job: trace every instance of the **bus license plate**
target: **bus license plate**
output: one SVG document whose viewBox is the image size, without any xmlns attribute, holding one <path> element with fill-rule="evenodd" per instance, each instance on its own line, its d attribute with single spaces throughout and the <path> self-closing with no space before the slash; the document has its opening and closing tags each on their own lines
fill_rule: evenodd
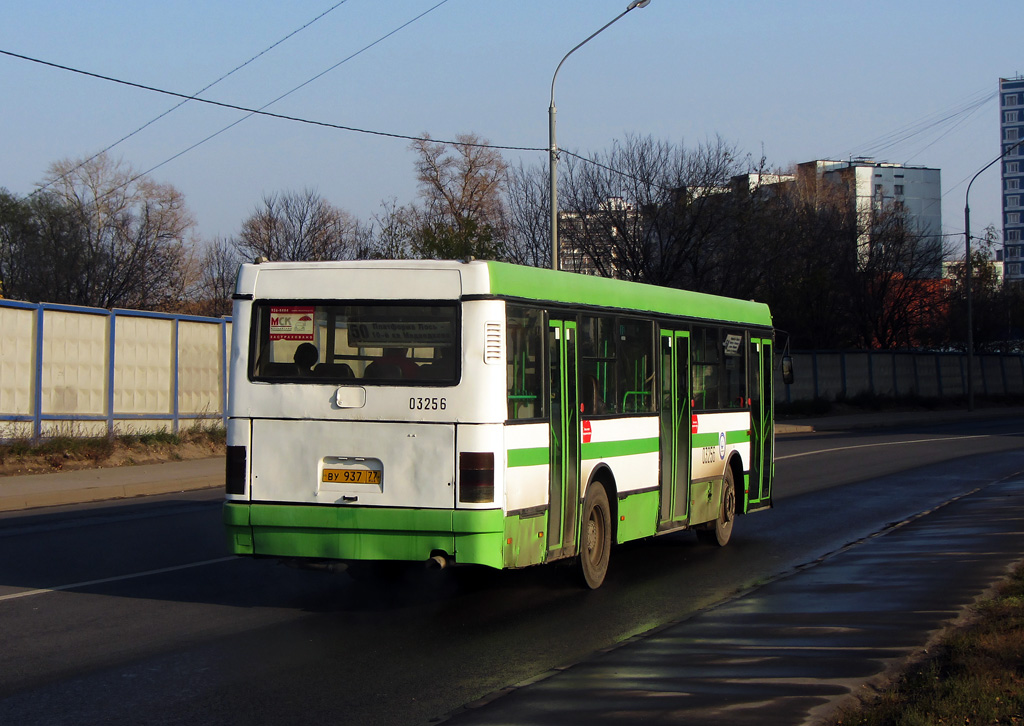
<svg viewBox="0 0 1024 726">
<path fill-rule="evenodd" d="M 323 469 L 321 482 L 328 483 L 374 484 L 379 485 L 381 482 L 381 472 L 376 470 L 354 469 Z"/>
</svg>

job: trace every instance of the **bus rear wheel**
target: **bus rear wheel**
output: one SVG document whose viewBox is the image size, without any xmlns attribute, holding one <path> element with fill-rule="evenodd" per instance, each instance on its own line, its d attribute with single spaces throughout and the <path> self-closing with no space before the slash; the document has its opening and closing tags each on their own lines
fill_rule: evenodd
<svg viewBox="0 0 1024 726">
<path fill-rule="evenodd" d="M 597 589 L 604 581 L 608 568 L 611 545 L 611 522 L 609 500 L 604 487 L 596 482 L 588 488 L 584 502 L 580 540 L 579 568 L 584 585 L 590 589 Z"/>
<path fill-rule="evenodd" d="M 719 515 L 716 520 L 708 524 L 706 528 L 696 530 L 697 538 L 703 543 L 714 545 L 721 547 L 726 545 L 729 541 L 732 533 L 736 510 L 736 497 L 732 471 L 731 467 L 727 467 L 725 473 Z"/>
</svg>

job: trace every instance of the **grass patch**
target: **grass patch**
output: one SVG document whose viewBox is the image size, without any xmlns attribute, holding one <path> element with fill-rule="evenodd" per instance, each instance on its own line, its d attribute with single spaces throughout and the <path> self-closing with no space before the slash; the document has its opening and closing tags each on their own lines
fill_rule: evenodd
<svg viewBox="0 0 1024 726">
<path fill-rule="evenodd" d="M 211 419 L 207 420 L 197 419 L 193 423 L 187 430 L 187 436 L 202 439 L 214 444 L 222 445 L 226 443 L 226 429 L 219 419 Z"/>
<path fill-rule="evenodd" d="M 113 440 L 107 437 L 74 437 L 61 435 L 34 443 L 27 440 L 17 440 L 4 444 L 0 444 L 0 464 L 12 459 L 35 457 L 44 458 L 55 468 L 60 468 L 60 462 L 67 459 L 84 460 L 99 462 L 108 458 L 113 454 L 115 446 Z"/>
<path fill-rule="evenodd" d="M 976 608 L 976 616 L 967 626 L 951 633 L 929 657 L 906 672 L 886 691 L 860 709 L 844 711 L 827 722 L 830 726 L 932 726 L 943 724 L 975 724 L 1024 725 L 1024 565 L 1014 574 L 993 599 L 984 602 Z"/>
<path fill-rule="evenodd" d="M 60 434 L 37 441 L 21 438 L 0 441 L 0 475 L 125 465 L 138 462 L 155 463 L 161 461 L 174 461 L 222 453 L 226 440 L 226 433 L 219 420 L 209 421 L 197 421 L 191 426 L 176 433 L 167 430 L 149 431 L 123 430 L 113 436 L 94 437 Z"/>
</svg>

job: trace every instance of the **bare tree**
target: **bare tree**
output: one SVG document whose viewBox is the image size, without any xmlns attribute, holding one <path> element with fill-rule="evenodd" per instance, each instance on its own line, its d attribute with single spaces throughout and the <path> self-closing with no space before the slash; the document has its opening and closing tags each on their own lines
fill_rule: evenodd
<svg viewBox="0 0 1024 726">
<path fill-rule="evenodd" d="M 523 265 L 546 268 L 550 266 L 551 252 L 550 229 L 550 197 L 548 170 L 544 167 L 525 167 L 521 164 L 508 170 L 506 180 L 506 200 L 502 225 L 505 232 L 505 253 L 509 261 Z"/>
<path fill-rule="evenodd" d="M 680 146 L 646 137 L 628 136 L 623 143 L 616 142 L 609 153 L 592 155 L 584 160 L 574 156 L 567 159 L 560 196 L 560 236 L 570 248 L 570 266 L 585 267 L 600 275 L 642 281 L 669 286 L 719 292 L 723 265 L 729 261 L 720 237 L 727 231 L 726 217 L 733 212 L 725 195 L 730 179 L 741 171 L 743 160 L 735 148 L 718 139 L 689 151 Z"/>
<path fill-rule="evenodd" d="M 244 221 L 236 246 L 239 253 L 248 258 L 264 257 L 271 260 L 342 260 L 356 257 L 363 239 L 363 231 L 357 221 L 346 212 L 329 204 L 315 190 L 307 189 L 300 193 L 289 192 L 267 195 L 249 218 Z"/>
<path fill-rule="evenodd" d="M 20 281 L 4 280 L 10 294 L 29 299 L 102 307 L 124 306 L 145 309 L 167 309 L 180 300 L 187 282 L 189 249 L 186 237 L 194 224 L 180 191 L 135 172 L 127 165 L 102 154 L 84 163 L 68 159 L 50 165 L 45 183 L 48 189 L 24 201 L 32 223 L 23 229 L 19 248 L 8 248 L 9 260 L 21 255 L 22 262 L 7 271 Z"/>
<path fill-rule="evenodd" d="M 460 258 L 473 257 L 494 259 L 504 257 L 503 204 L 502 193 L 507 167 L 499 152 L 488 147 L 486 141 L 473 134 L 461 134 L 456 137 L 457 144 L 447 144 L 431 141 L 428 136 L 413 142 L 411 147 L 417 154 L 416 168 L 421 204 L 411 208 L 413 233 L 410 243 L 415 256 L 433 258 Z"/>
<path fill-rule="evenodd" d="M 408 259 L 413 256 L 412 245 L 414 230 L 413 212 L 407 207 L 399 207 L 396 198 L 382 202 L 380 211 L 374 216 L 366 247 L 360 254 L 360 258 L 379 259 Z"/>
<path fill-rule="evenodd" d="M 981 237 L 972 237 L 971 265 L 972 321 L 975 352 L 1020 352 L 1021 324 L 1024 319 L 1024 297 L 1019 285 L 1004 285 L 997 270 L 1001 263 L 996 260 L 995 249 L 1000 236 L 993 225 L 983 231 Z M 935 325 L 929 342 L 934 346 L 967 351 L 966 270 L 962 247 L 946 251 L 950 255 L 959 253 L 960 257 L 949 265 L 948 289 L 943 301 L 946 305 L 945 314 Z"/>
<path fill-rule="evenodd" d="M 941 245 L 935 244 L 933 236 L 912 226 L 903 209 L 890 206 L 872 211 L 867 230 L 858 229 L 858 239 L 868 241 L 860 246 L 855 282 L 851 287 L 850 308 L 856 322 L 857 339 L 853 342 L 861 347 L 889 349 L 919 346 L 918 331 L 930 325 L 936 313 L 934 307 L 941 302 L 943 295 L 938 287 L 936 269 L 941 268 L 942 256 Z"/>
<path fill-rule="evenodd" d="M 243 261 L 238 253 L 236 240 L 225 237 L 218 237 L 205 247 L 198 262 L 198 273 L 190 292 L 190 311 L 198 315 L 217 316 L 230 315 L 232 311 L 232 300 L 239 264 Z"/>
</svg>

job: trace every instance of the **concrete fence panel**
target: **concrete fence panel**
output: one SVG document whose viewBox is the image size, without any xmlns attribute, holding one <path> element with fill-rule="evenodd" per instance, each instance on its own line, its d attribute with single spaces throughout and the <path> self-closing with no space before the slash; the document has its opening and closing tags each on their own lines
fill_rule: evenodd
<svg viewBox="0 0 1024 726">
<path fill-rule="evenodd" d="M 222 373 L 219 361 L 223 360 L 225 353 L 222 331 L 217 327 L 202 323 L 187 321 L 178 323 L 178 357 L 179 411 L 188 414 L 197 414 L 220 410 L 222 403 Z"/>
<path fill-rule="evenodd" d="M 843 395 L 845 391 L 844 374 L 845 376 L 844 353 L 819 353 L 814 356 L 817 376 L 816 397 L 832 400 Z"/>
<path fill-rule="evenodd" d="M 934 360 L 939 372 L 938 391 L 931 395 L 943 397 L 963 396 L 966 392 L 966 387 L 964 365 L 964 360 L 960 355 L 934 354 Z"/>
<path fill-rule="evenodd" d="M 64 309 L 45 309 L 41 311 L 42 334 L 40 387 L 36 394 L 45 419 L 41 431 L 42 436 L 62 434 L 102 435 L 104 427 L 100 420 L 105 410 L 107 397 L 107 378 L 108 316 L 102 313 L 81 312 Z"/>
<path fill-rule="evenodd" d="M 116 333 L 114 349 L 114 417 L 116 425 L 128 429 L 152 430 L 161 418 L 147 416 L 159 413 L 161 417 L 170 415 L 173 419 L 172 399 L 174 395 L 175 361 L 175 320 L 123 314 L 114 319 Z"/>
<path fill-rule="evenodd" d="M 965 354 L 903 351 L 801 351 L 792 353 L 795 373 L 794 383 L 787 386 L 776 379 L 776 401 L 783 402 L 811 401 L 816 399 L 835 400 L 866 394 L 901 397 L 914 395 L 927 398 L 950 398 L 967 396 L 966 370 L 967 359 Z M 985 354 L 974 356 L 974 391 L 976 395 L 1000 396 L 1024 394 L 1024 354 Z"/>
<path fill-rule="evenodd" d="M 871 353 L 871 376 L 872 392 L 878 395 L 887 396 L 897 396 L 895 387 L 896 383 L 896 355 L 888 352 Z"/>
<path fill-rule="evenodd" d="M 920 383 L 918 379 L 915 354 L 903 352 L 893 353 L 893 387 L 892 396 L 903 396 L 920 395 Z"/>
<path fill-rule="evenodd" d="M 126 431 L 179 430 L 183 424 L 208 419 L 224 422 L 227 396 L 227 359 L 230 328 L 228 319 L 21 302 L 0 300 L 0 328 L 5 343 L 0 348 L 0 438 L 38 438 L 62 434 L 83 435 L 106 435 Z"/>
<path fill-rule="evenodd" d="M 1012 395 L 1019 395 L 1024 393 L 1024 357 L 1012 356 L 1004 357 L 1004 368 L 1007 384 L 1007 394 Z"/>
<path fill-rule="evenodd" d="M 934 354 L 921 355 L 914 358 L 915 372 L 915 377 L 918 387 L 918 395 L 925 397 L 940 397 L 942 389 L 938 365 Z"/>
<path fill-rule="evenodd" d="M 33 384 L 35 365 L 35 312 L 32 306 L 20 307 L 0 307 L 0 329 L 3 335 L 3 343 L 0 347 L 0 410 L 11 415 L 5 422 L 0 437 L 24 438 L 32 434 L 31 421 L 34 403 Z"/>
<path fill-rule="evenodd" d="M 847 398 L 872 392 L 872 367 L 871 352 L 855 352 L 844 353 L 845 363 L 845 374 L 844 389 Z"/>
<path fill-rule="evenodd" d="M 981 370 L 982 389 L 986 395 L 1005 395 L 1006 391 L 1005 381 L 1003 376 L 1002 357 L 991 355 L 978 356 Z"/>
</svg>

